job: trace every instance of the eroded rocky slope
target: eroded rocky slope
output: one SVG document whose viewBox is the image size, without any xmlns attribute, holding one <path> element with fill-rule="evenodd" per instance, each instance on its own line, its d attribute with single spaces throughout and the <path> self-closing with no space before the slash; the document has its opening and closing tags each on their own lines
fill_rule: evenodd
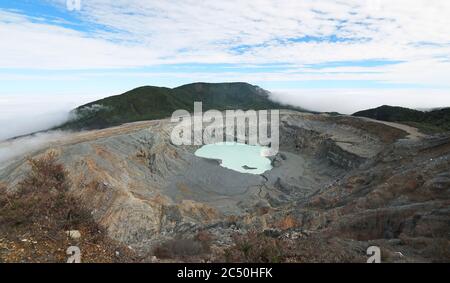
<svg viewBox="0 0 450 283">
<path fill-rule="evenodd" d="M 438 240 L 449 240 L 450 140 L 448 136 L 423 137 L 411 136 L 415 132 L 413 128 L 395 124 L 388 125 L 355 117 L 306 114 L 292 111 L 283 111 L 281 115 L 280 151 L 273 159 L 273 169 L 261 175 L 242 174 L 219 166 L 217 161 L 199 158 L 194 155 L 195 146 L 176 146 L 170 143 L 170 134 L 173 124 L 168 120 L 138 122 L 101 130 L 68 134 L 27 155 L 38 156 L 50 151 L 57 152 L 59 160 L 69 172 L 71 193 L 80 199 L 99 223 L 107 229 L 109 236 L 143 253 L 150 251 L 155 245 L 177 236 L 192 237 L 196 232 L 206 230 L 215 236 L 214 245 L 220 248 L 229 245 L 233 234 L 254 230 L 264 232 L 276 237 L 306 237 L 311 234 L 332 235 L 349 242 L 351 247 L 362 251 L 372 240 L 394 252 L 401 249 L 406 259 L 426 261 L 439 257 L 427 248 Z M 28 168 L 25 157 L 19 157 L 4 163 L 0 172 L 0 181 L 7 191 L 12 192 Z"/>
</svg>

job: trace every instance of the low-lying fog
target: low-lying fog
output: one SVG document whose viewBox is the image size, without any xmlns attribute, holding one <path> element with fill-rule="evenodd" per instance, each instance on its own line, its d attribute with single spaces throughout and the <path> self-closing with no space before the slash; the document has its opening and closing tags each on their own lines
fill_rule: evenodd
<svg viewBox="0 0 450 283">
<path fill-rule="evenodd" d="M 400 106 L 415 109 L 428 109 L 442 107 L 450 107 L 450 92 L 444 90 L 422 89 L 372 89 L 368 90 L 354 89 L 298 89 L 294 90 L 272 90 L 271 98 L 276 101 L 301 107 L 305 109 L 321 112 L 338 112 L 344 114 L 352 114 L 359 111 L 377 107 L 383 105 Z"/>
<path fill-rule="evenodd" d="M 20 157 L 25 155 L 30 152 L 43 148 L 51 142 L 59 140 L 68 134 L 66 132 L 58 131 L 52 131 L 54 132 L 40 133 L 11 140 L 0 142 L 0 169 L 8 165 L 8 161 L 12 160 L 16 157 Z"/>
<path fill-rule="evenodd" d="M 32 94 L 24 95 L 12 94 L 8 95 L 0 94 L 0 167 L 5 166 L 5 162 L 17 156 L 20 156 L 44 146 L 50 142 L 56 140 L 61 139 L 65 134 L 60 131 L 44 133 L 39 133 L 34 135 L 13 139 L 12 138 L 48 129 L 63 123 L 70 117 L 69 112 L 74 108 L 85 103 L 104 97 L 106 95 L 46 95 Z"/>
<path fill-rule="evenodd" d="M 94 95 L 79 95 L 75 94 L 65 95 L 52 95 L 30 94 L 0 94 L 0 141 L 42 130 L 45 130 L 63 123 L 69 118 L 69 112 L 76 107 L 83 104 L 100 98 L 106 96 Z"/>
</svg>

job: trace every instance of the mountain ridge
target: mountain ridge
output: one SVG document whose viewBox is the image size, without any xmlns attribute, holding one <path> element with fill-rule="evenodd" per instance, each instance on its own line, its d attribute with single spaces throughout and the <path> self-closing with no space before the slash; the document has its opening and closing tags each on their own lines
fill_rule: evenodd
<svg viewBox="0 0 450 283">
<path fill-rule="evenodd" d="M 77 130 L 84 129 L 96 129 L 119 125 L 125 123 L 138 121 L 160 119 L 170 117 L 175 110 L 182 109 L 193 112 L 194 101 L 202 101 L 204 110 L 215 109 L 219 110 L 236 109 L 248 110 L 275 109 L 284 108 L 305 111 L 299 107 L 286 105 L 272 101 L 269 97 L 270 92 L 257 86 L 242 82 L 224 83 L 209 83 L 197 82 L 173 88 L 150 86 L 141 86 L 121 94 L 108 97 L 82 105 L 72 111 L 73 118 L 57 128 Z"/>
<path fill-rule="evenodd" d="M 396 106 L 382 105 L 382 106 L 356 112 L 351 116 L 356 116 L 370 118 L 383 121 L 392 122 L 398 122 L 413 126 L 418 128 L 425 133 L 433 133 L 445 131 L 450 131 L 450 107 L 441 108 L 428 111 L 422 111 Z"/>
</svg>

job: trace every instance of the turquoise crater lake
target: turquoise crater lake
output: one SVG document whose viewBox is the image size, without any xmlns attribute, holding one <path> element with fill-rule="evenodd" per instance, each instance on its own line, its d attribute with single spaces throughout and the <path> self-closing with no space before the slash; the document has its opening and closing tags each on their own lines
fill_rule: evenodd
<svg viewBox="0 0 450 283">
<path fill-rule="evenodd" d="M 204 145 L 195 152 L 195 155 L 199 157 L 211 159 L 217 159 L 221 160 L 221 166 L 229 169 L 243 173 L 257 174 L 261 174 L 268 170 L 272 169 L 271 160 L 263 154 L 269 149 L 263 146 L 242 144 L 243 143 L 229 142 L 220 142 L 220 143 Z"/>
</svg>

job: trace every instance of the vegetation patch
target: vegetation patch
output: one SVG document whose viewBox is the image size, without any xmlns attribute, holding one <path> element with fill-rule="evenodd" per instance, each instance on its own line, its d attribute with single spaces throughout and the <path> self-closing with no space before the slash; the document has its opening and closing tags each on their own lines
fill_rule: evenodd
<svg viewBox="0 0 450 283">
<path fill-rule="evenodd" d="M 7 193 L 4 187 L 0 193 L 0 262 L 65 262 L 68 256 L 65 252 L 69 246 L 78 246 L 81 251 L 81 262 L 123 262 L 139 260 L 133 251 L 126 247 L 122 246 L 108 238 L 105 231 L 93 219 L 89 211 L 82 206 L 69 192 L 69 184 L 66 171 L 62 165 L 57 162 L 57 157 L 55 153 L 51 152 L 42 157 L 29 160 L 31 169 L 13 192 Z M 77 238 L 72 237 L 66 232 L 76 230 L 81 236 Z"/>
<path fill-rule="evenodd" d="M 334 238 L 311 237 L 292 239 L 266 236 L 265 234 L 252 231 L 242 235 L 235 235 L 233 239 L 233 245 L 224 251 L 221 261 L 230 262 L 264 263 L 309 262 L 365 262 L 364 251 L 352 248 L 346 245 L 344 241 Z"/>
<path fill-rule="evenodd" d="M 401 107 L 396 107 L 384 105 L 380 107 L 357 112 L 352 115 L 370 118 L 383 121 L 396 122 L 401 122 L 412 126 L 427 134 L 450 131 L 450 108 L 443 108 L 425 112 Z"/>
</svg>

